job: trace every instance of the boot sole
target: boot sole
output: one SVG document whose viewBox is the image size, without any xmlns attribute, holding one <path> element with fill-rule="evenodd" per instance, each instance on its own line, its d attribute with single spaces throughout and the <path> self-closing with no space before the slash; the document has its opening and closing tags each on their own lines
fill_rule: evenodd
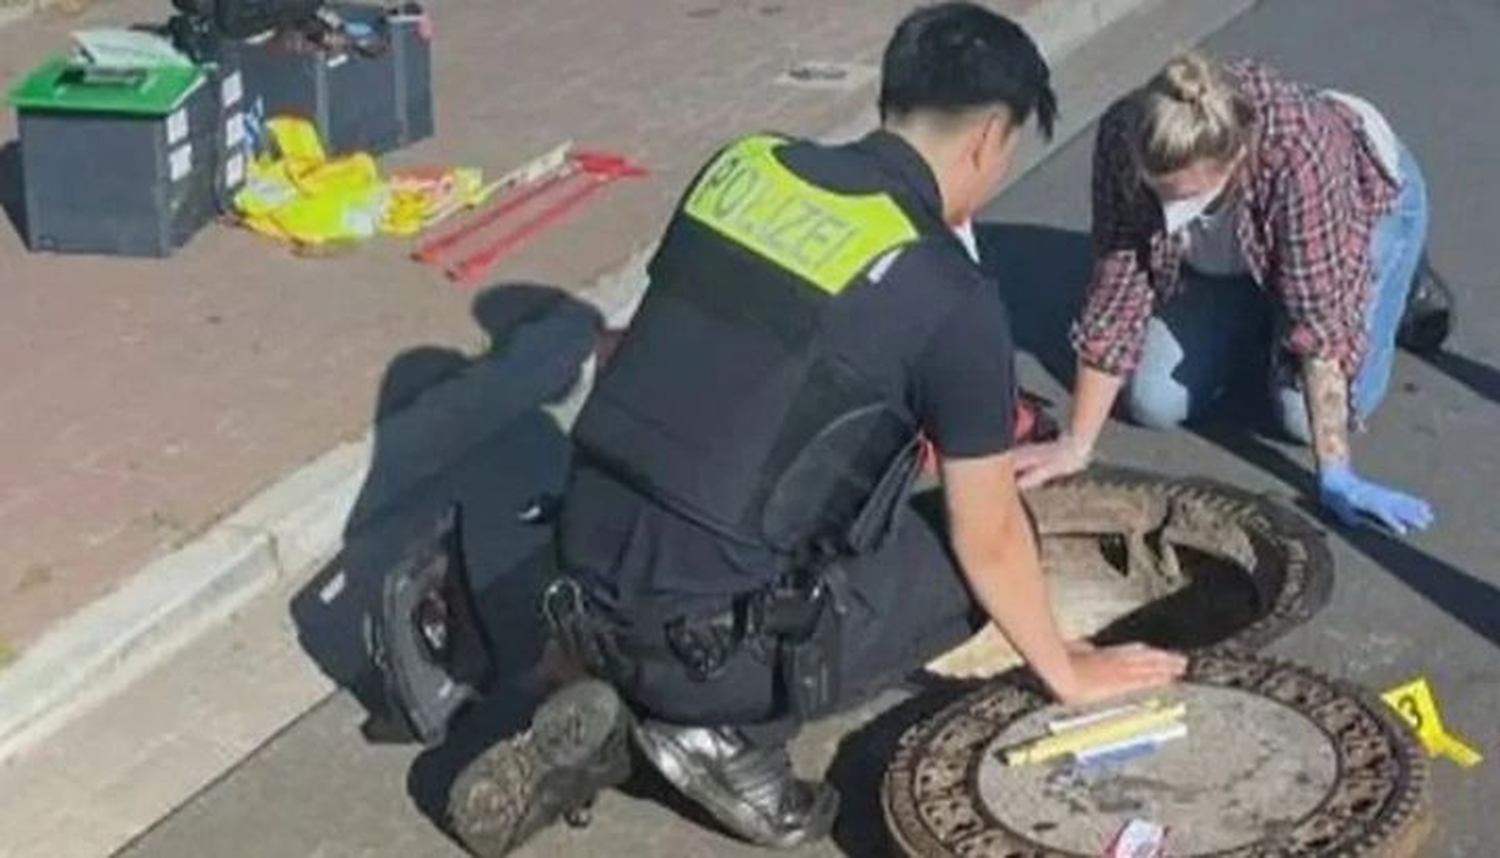
<svg viewBox="0 0 1500 858">
<path fill-rule="evenodd" d="M 1452 314 L 1451 310 L 1433 312 L 1417 320 L 1399 333 L 1397 340 L 1398 345 L 1409 352 L 1419 355 L 1433 354 L 1441 350 L 1451 334 L 1452 324 Z"/>
<path fill-rule="evenodd" d="M 627 735 L 628 712 L 612 688 L 594 679 L 572 684 L 547 700 L 535 713 L 530 729 L 489 749 L 463 770 L 451 789 L 448 817 L 450 831 L 471 854 L 485 858 L 501 857 L 559 816 L 585 811 L 597 793 L 624 782 L 630 773 Z"/>
<path fill-rule="evenodd" d="M 1424 255 L 1407 299 L 1408 303 L 1398 325 L 1397 344 L 1404 349 L 1417 355 L 1428 355 L 1440 351 L 1451 334 L 1454 322 L 1456 301 L 1451 289 Z"/>
<path fill-rule="evenodd" d="M 830 808 L 822 808 L 816 815 L 816 824 L 806 829 L 782 833 L 768 831 L 766 822 L 759 813 L 723 789 L 704 768 L 671 741 L 659 741 L 637 725 L 632 725 L 631 732 L 637 746 L 648 760 L 679 792 L 697 802 L 728 830 L 757 845 L 779 849 L 789 849 L 822 839 L 831 832 L 837 813 L 838 802 L 835 797 Z"/>
</svg>

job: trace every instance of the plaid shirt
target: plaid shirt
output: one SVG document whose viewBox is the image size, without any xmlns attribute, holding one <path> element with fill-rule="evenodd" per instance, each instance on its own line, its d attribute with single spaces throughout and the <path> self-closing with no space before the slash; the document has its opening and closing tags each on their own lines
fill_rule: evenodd
<svg viewBox="0 0 1500 858">
<path fill-rule="evenodd" d="M 1276 297 L 1285 317 L 1284 346 L 1294 354 L 1336 360 L 1351 379 L 1358 367 L 1365 347 L 1365 311 L 1371 290 L 1370 234 L 1377 219 L 1394 205 L 1398 184 L 1388 176 L 1360 130 L 1360 119 L 1351 109 L 1254 61 L 1239 61 L 1225 67 L 1226 78 L 1253 104 L 1256 118 L 1247 155 L 1237 170 L 1233 214 L 1238 242 L 1252 277 Z M 1167 233 L 1158 200 L 1140 179 L 1128 141 L 1135 109 L 1128 98 L 1116 103 L 1101 122 L 1096 143 L 1092 189 L 1094 266 L 1086 303 L 1072 330 L 1072 344 L 1085 364 L 1117 376 L 1131 373 L 1139 363 L 1147 321 L 1159 304 L 1180 293 L 1184 243 Z"/>
</svg>

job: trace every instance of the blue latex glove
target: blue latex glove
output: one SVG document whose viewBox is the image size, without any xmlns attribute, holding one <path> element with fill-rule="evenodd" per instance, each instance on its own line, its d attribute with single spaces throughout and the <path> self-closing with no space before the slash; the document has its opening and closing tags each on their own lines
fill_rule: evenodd
<svg viewBox="0 0 1500 858">
<path fill-rule="evenodd" d="M 1351 527 L 1373 522 L 1399 535 L 1427 528 L 1434 520 L 1434 513 L 1429 503 L 1424 500 L 1366 480 L 1355 474 L 1347 464 L 1340 463 L 1324 467 L 1319 476 L 1320 500 L 1346 525 Z"/>
</svg>

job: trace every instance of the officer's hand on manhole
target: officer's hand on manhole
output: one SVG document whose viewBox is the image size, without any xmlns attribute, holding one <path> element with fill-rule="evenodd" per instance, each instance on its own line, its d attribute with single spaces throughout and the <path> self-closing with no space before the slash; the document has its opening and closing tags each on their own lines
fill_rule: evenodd
<svg viewBox="0 0 1500 858">
<path fill-rule="evenodd" d="M 1072 705 L 1095 702 L 1171 683 L 1182 676 L 1188 665 L 1186 656 L 1134 643 L 1096 649 L 1080 650 L 1069 647 L 1069 675 L 1058 680 L 1051 690 L 1061 703 Z"/>
</svg>

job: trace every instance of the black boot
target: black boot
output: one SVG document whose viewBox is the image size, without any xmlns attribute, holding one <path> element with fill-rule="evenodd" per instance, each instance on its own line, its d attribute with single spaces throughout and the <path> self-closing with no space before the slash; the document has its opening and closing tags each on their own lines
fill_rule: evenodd
<svg viewBox="0 0 1500 858">
<path fill-rule="evenodd" d="M 642 720 L 633 730 L 636 742 L 645 757 L 683 794 L 704 808 L 729 831 L 753 843 L 774 848 L 789 848 L 824 838 L 831 831 L 838 809 L 839 795 L 830 785 L 796 780 L 786 747 L 763 748 L 750 745 L 735 730 L 674 726 Z"/>
<path fill-rule="evenodd" d="M 450 792 L 448 811 L 449 829 L 471 854 L 485 858 L 501 857 L 562 816 L 572 823 L 582 825 L 597 793 L 625 782 L 629 775 L 628 711 L 611 687 L 594 679 L 571 684 L 548 699 L 535 713 L 530 729 L 487 750 L 463 771 Z"/>
<path fill-rule="evenodd" d="M 1401 347 L 1418 354 L 1427 354 L 1439 351 L 1453 328 L 1454 300 L 1451 292 L 1423 258 L 1412 287 L 1398 329 L 1396 341 Z"/>
</svg>

